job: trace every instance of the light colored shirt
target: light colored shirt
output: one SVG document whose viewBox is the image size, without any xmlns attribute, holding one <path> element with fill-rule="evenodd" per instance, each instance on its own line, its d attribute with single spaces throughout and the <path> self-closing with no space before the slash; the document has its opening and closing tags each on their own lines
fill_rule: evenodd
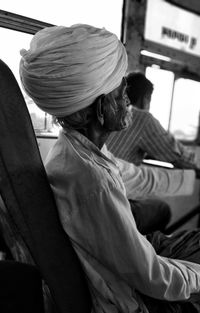
<svg viewBox="0 0 200 313">
<path fill-rule="evenodd" d="M 200 265 L 185 261 L 176 260 L 158 256 L 150 243 L 138 231 L 127 199 L 124 185 L 120 176 L 118 167 L 99 150 L 93 143 L 76 131 L 69 131 L 65 134 L 61 133 L 58 140 L 47 158 L 46 169 L 48 176 L 56 201 L 61 223 L 81 261 L 86 274 L 93 301 L 93 312 L 98 313 L 125 313 L 148 312 L 137 291 L 156 298 L 174 301 L 190 298 L 191 293 L 196 293 L 200 291 Z"/>
<path fill-rule="evenodd" d="M 120 171 L 123 182 L 125 186 L 127 198 L 133 200 L 142 198 L 174 196 L 188 195 L 192 194 L 194 190 L 195 180 L 195 171 L 191 169 L 184 170 L 182 169 L 170 169 L 159 167 L 143 166 L 137 166 L 132 163 L 123 160 L 116 157 L 108 150 L 105 144 L 100 151 L 103 153 L 116 164 Z"/>
<path fill-rule="evenodd" d="M 195 168 L 197 167 L 194 153 L 190 151 L 161 126 L 160 122 L 150 113 L 147 111 L 133 108 L 133 121 L 131 126 L 126 130 L 119 132 L 113 132 L 109 137 L 106 142 L 109 151 L 111 151 L 115 156 L 119 158 L 135 164 L 139 166 L 146 155 L 147 155 L 155 159 L 171 163 L 178 168 Z"/>
</svg>

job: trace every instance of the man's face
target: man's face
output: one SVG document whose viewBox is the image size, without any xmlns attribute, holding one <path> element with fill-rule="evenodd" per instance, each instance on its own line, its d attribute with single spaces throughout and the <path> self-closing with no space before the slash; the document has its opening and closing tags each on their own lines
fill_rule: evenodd
<svg viewBox="0 0 200 313">
<path fill-rule="evenodd" d="M 132 122 L 132 106 L 129 99 L 127 95 L 126 88 L 127 87 L 126 80 L 123 78 L 121 85 L 105 96 L 106 105 L 105 108 L 104 123 L 104 127 L 109 131 L 119 131 L 128 127 Z"/>
</svg>

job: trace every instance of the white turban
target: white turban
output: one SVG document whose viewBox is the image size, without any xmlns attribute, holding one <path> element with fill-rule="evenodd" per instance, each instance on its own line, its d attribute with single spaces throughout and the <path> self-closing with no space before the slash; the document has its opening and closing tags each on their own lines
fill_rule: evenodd
<svg viewBox="0 0 200 313">
<path fill-rule="evenodd" d="M 123 44 L 118 40 L 117 36 L 104 29 L 95 28 L 89 25 L 82 24 L 78 24 L 70 27 L 58 26 L 48 27 L 36 33 L 31 42 L 29 51 L 21 50 L 20 73 L 22 84 L 27 93 L 42 110 L 58 117 L 66 116 L 71 114 L 92 104 L 95 99 L 102 94 L 107 94 L 119 86 L 126 72 L 127 66 L 127 55 Z"/>
</svg>

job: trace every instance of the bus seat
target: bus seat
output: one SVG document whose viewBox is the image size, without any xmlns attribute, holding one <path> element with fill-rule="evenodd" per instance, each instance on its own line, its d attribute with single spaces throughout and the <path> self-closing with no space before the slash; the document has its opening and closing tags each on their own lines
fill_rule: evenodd
<svg viewBox="0 0 200 313">
<path fill-rule="evenodd" d="M 29 113 L 25 101 L 15 78 L 8 66 L 0 59 L 0 193 L 5 205 L 4 211 L 4 215 L 9 217 L 6 221 L 13 221 L 9 226 L 11 229 L 14 224 L 19 234 L 22 242 L 21 249 L 26 250 L 28 254 L 24 261 L 28 263 L 34 263 L 48 287 L 55 306 L 54 312 L 59 313 L 91 313 L 91 299 L 85 277 L 79 260 L 72 247 L 69 239 L 60 224 L 54 199 L 41 158 Z"/>
</svg>

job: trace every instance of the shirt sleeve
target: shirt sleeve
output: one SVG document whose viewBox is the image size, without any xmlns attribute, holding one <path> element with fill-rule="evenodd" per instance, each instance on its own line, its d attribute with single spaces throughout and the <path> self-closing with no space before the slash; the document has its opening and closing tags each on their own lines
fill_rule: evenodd
<svg viewBox="0 0 200 313">
<path fill-rule="evenodd" d="M 143 166 L 137 167 L 127 162 L 118 159 L 118 163 L 120 168 L 121 168 L 122 178 L 125 186 L 128 199 L 137 199 L 146 197 L 150 197 L 154 196 L 159 197 L 173 196 L 190 195 L 194 192 L 195 178 L 195 174 L 194 170 L 169 169 L 159 168 L 147 166 Z"/>
<path fill-rule="evenodd" d="M 166 169 L 157 167 L 143 166 L 136 166 L 132 163 L 123 160 L 115 157 L 107 148 L 105 144 L 102 149 L 102 152 L 117 165 L 121 173 L 122 179 L 125 186 L 126 192 L 128 199 L 137 199 L 145 197 L 158 196 L 156 197 L 168 196 L 191 195 L 194 190 L 195 178 L 195 174 L 194 170 L 186 169 L 188 170 L 178 169 Z"/>
<path fill-rule="evenodd" d="M 162 127 L 159 121 L 155 118 L 149 112 L 145 112 L 150 115 L 145 125 L 145 129 L 143 130 L 143 134 L 141 138 L 140 145 L 141 149 L 148 153 L 148 155 L 162 161 L 171 162 L 175 167 L 180 168 L 193 168 L 193 169 L 197 167 L 195 163 L 195 154 L 187 149 L 188 148 L 183 145 L 178 141 L 168 132 Z"/>
</svg>

